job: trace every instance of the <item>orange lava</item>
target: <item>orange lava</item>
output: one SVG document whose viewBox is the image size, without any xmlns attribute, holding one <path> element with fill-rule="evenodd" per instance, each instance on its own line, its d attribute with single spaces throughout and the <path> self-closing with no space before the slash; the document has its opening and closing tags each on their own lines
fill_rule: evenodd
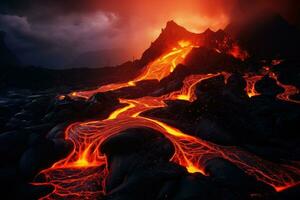
<svg viewBox="0 0 300 200">
<path fill-rule="evenodd" d="M 284 92 L 277 95 L 277 99 L 284 101 L 300 104 L 299 100 L 292 99 L 291 96 L 298 94 L 300 92 L 298 88 L 292 85 L 289 85 L 283 84 L 278 80 L 278 76 L 276 73 L 272 72 L 270 67 L 269 66 L 265 66 L 264 65 L 263 70 L 260 74 L 255 74 L 255 75 L 248 73 L 244 76 L 244 80 L 245 79 L 247 84 L 245 90 L 249 98 L 254 97 L 252 96 L 257 96 L 261 95 L 260 93 L 256 91 L 255 86 L 255 84 L 265 76 L 267 76 L 275 80 L 277 85 L 285 90 L 284 91 Z M 273 66 L 280 64 L 283 60 L 272 60 Z"/>
<path fill-rule="evenodd" d="M 64 95 L 60 95 L 56 98 L 61 101 L 65 99 L 66 96 Z"/>
<path fill-rule="evenodd" d="M 173 72 L 178 64 L 183 62 L 185 58 L 195 46 L 191 42 L 187 41 L 178 41 L 178 45 L 169 52 L 161 56 L 146 66 L 138 77 L 135 78 L 135 79 L 125 83 L 115 83 L 102 86 L 96 90 L 90 91 L 86 91 L 76 92 L 71 93 L 71 97 L 75 93 L 75 96 L 86 98 L 88 98 L 94 94 L 98 92 L 103 92 L 115 90 L 120 89 L 126 87 L 131 87 L 135 86 L 136 82 L 144 80 L 156 80 L 160 81 L 162 79 L 166 77 Z"/>
<path fill-rule="evenodd" d="M 255 86 L 256 82 L 262 79 L 263 77 L 263 75 L 254 75 L 246 74 L 244 77 L 244 78 L 246 81 L 246 86 L 245 90 L 249 98 L 260 95 L 261 94 L 257 92 L 255 88 Z"/>
<path fill-rule="evenodd" d="M 226 71 L 214 74 L 205 74 L 191 75 L 185 78 L 181 89 L 159 97 L 147 96 L 135 99 L 120 99 L 119 102 L 127 105 L 112 112 L 107 119 L 85 122 L 77 122 L 69 125 L 65 133 L 65 139 L 69 140 L 73 143 L 74 147 L 73 151 L 65 158 L 55 163 L 51 168 L 43 170 L 41 174 L 45 176 L 46 181 L 42 183 L 33 183 L 36 185 L 53 185 L 54 191 L 41 199 L 93 199 L 100 198 L 106 193 L 103 189 L 103 182 L 108 173 L 107 168 L 106 157 L 100 152 L 99 147 L 107 138 L 133 127 L 146 127 L 154 129 L 165 135 L 173 144 L 175 148 L 175 153 L 170 161 L 175 162 L 186 168 L 188 172 L 193 173 L 199 172 L 205 175 L 204 163 L 210 159 L 220 157 L 225 159 L 235 164 L 250 175 L 254 176 L 259 180 L 274 187 L 277 191 L 293 186 L 299 182 L 300 168 L 295 166 L 276 164 L 244 151 L 236 147 L 225 147 L 214 144 L 188 134 L 157 119 L 141 116 L 141 113 L 157 108 L 162 108 L 167 105 L 163 101 L 170 100 L 182 100 L 191 102 L 197 99 L 194 92 L 197 84 L 201 84 L 203 80 L 218 76 L 224 76 L 226 81 L 229 75 Z M 119 89 L 125 87 L 133 87 L 137 81 L 155 79 L 160 80 L 170 74 L 176 68 L 177 64 L 182 63 L 184 59 L 194 46 L 189 41 L 180 41 L 177 46 L 148 65 L 137 78 L 127 83 L 111 84 L 103 86 L 96 90 L 92 91 L 72 92 L 70 96 L 78 96 L 87 98 L 96 93 Z"/>
<path fill-rule="evenodd" d="M 269 77 L 274 79 L 279 87 L 282 87 L 284 90 L 284 92 L 277 95 L 277 98 L 284 101 L 292 102 L 300 104 L 300 102 L 299 100 L 295 100 L 291 99 L 291 95 L 292 96 L 299 93 L 299 91 L 295 86 L 283 84 L 278 80 L 278 76 L 273 72 L 270 72 L 269 75 Z"/>
<path fill-rule="evenodd" d="M 248 52 L 244 50 L 243 50 L 236 44 L 234 44 L 230 50 L 229 49 L 228 54 L 233 56 L 234 58 L 239 59 L 243 61 L 247 59 L 249 56 Z"/>
</svg>

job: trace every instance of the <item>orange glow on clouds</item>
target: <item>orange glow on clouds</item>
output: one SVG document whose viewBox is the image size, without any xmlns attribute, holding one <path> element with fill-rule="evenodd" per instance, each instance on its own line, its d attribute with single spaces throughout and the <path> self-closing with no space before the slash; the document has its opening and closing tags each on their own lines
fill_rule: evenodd
<svg viewBox="0 0 300 200">
<path fill-rule="evenodd" d="M 209 28 L 214 31 L 216 31 L 220 29 L 224 29 L 229 22 L 229 18 L 224 15 L 221 15 L 216 18 L 211 18 L 206 16 L 192 15 L 194 16 L 186 17 L 185 16 L 179 17 L 175 17 L 174 20 L 175 21 L 180 25 L 183 25 L 188 30 L 192 32 L 199 33 L 203 32 L 204 31 L 208 28 Z"/>
<path fill-rule="evenodd" d="M 185 27 L 189 31 L 197 33 L 202 33 L 208 28 L 214 31 L 225 28 L 229 22 L 230 18 L 228 14 L 231 8 L 230 4 L 226 4 L 220 1 L 192 0 L 187 1 L 185 0 L 178 0 L 174 1 L 166 0 L 167 1 L 149 0 L 140 1 L 134 0 L 128 0 L 126 4 L 114 9 L 113 3 L 106 3 L 108 11 L 115 12 L 121 23 L 125 23 L 127 27 L 122 27 L 122 35 L 123 33 L 127 44 L 130 43 L 130 46 L 134 48 L 133 51 L 135 58 L 139 58 L 144 50 L 148 48 L 150 43 L 156 39 L 161 32 L 161 28 L 165 26 L 167 21 L 173 20 L 178 24 Z M 122 21 L 124 14 L 128 21 L 124 22 Z M 123 44 L 121 40 L 121 44 Z"/>
</svg>

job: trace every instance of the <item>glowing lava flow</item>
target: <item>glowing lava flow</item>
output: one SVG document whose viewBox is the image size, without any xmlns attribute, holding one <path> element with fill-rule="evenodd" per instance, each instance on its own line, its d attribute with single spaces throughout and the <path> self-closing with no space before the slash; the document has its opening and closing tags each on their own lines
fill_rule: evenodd
<svg viewBox="0 0 300 200">
<path fill-rule="evenodd" d="M 205 174 L 205 164 L 209 159 L 221 157 L 232 162 L 249 174 L 254 176 L 259 180 L 272 186 L 278 191 L 293 186 L 299 182 L 300 168 L 295 166 L 276 164 L 258 157 L 234 147 L 223 147 L 200 139 L 185 133 L 161 121 L 147 117 L 140 116 L 141 113 L 156 108 L 162 108 L 167 105 L 163 101 L 170 100 L 183 100 L 193 102 L 196 98 L 194 91 L 197 84 L 204 80 L 217 76 L 223 76 L 228 79 L 228 74 L 224 72 L 215 74 L 193 75 L 185 78 L 181 89 L 159 97 L 146 96 L 136 99 L 120 99 L 120 102 L 128 105 L 113 111 L 107 119 L 87 122 L 79 122 L 71 124 L 67 129 L 65 133 L 65 139 L 69 140 L 73 143 L 74 147 L 73 151 L 65 158 L 57 162 L 50 168 L 42 171 L 40 175 L 44 176 L 45 182 L 33 184 L 38 185 L 53 185 L 54 191 L 41 199 L 98 199 L 105 194 L 103 187 L 103 183 L 108 172 L 106 168 L 106 158 L 100 151 L 100 146 L 107 138 L 133 127 L 146 127 L 154 129 L 165 135 L 173 144 L 175 148 L 175 153 L 171 160 L 183 166 L 191 173 L 199 172 Z M 141 75 L 132 81 L 124 84 L 113 84 L 102 87 L 95 91 L 79 92 L 75 94 L 86 98 L 95 93 L 101 91 L 115 90 L 124 87 L 133 86 L 135 82 L 139 80 L 158 79 L 168 76 L 179 62 L 182 62 L 187 53 L 193 48 L 189 43 L 184 43 L 187 45 L 179 45 L 181 49 L 174 49 L 169 53 L 161 57 L 149 65 L 141 74 Z"/>
<path fill-rule="evenodd" d="M 247 59 L 249 56 L 248 52 L 241 49 L 237 44 L 233 44 L 232 48 L 227 52 L 228 54 L 233 56 L 234 58 L 239 59 L 243 61 Z"/>
<path fill-rule="evenodd" d="M 300 100 L 294 100 L 290 98 L 292 96 L 299 93 L 299 91 L 295 86 L 282 84 L 278 79 L 278 77 L 274 72 L 270 72 L 269 75 L 270 78 L 273 78 L 278 86 L 283 88 L 284 90 L 284 92 L 277 95 L 276 97 L 281 100 L 286 101 L 292 102 L 300 104 Z"/>
<path fill-rule="evenodd" d="M 98 92 L 103 92 L 120 89 L 126 87 L 131 87 L 135 86 L 136 82 L 144 80 L 153 80 L 155 79 L 159 81 L 164 78 L 168 76 L 169 74 L 173 72 L 178 64 L 183 62 L 185 58 L 195 46 L 191 42 L 187 41 L 179 41 L 177 46 L 175 47 L 169 52 L 161 56 L 146 66 L 138 77 L 135 78 L 135 79 L 125 83 L 116 83 L 105 85 L 95 90 L 90 91 L 86 91 L 76 92 L 71 93 L 71 97 L 74 93 L 78 97 L 88 98 L 94 94 Z"/>
<path fill-rule="evenodd" d="M 254 74 L 247 74 L 243 77 L 246 81 L 246 86 L 245 90 L 249 98 L 254 97 L 252 96 L 257 96 L 261 95 L 260 93 L 256 91 L 255 86 L 257 82 L 261 80 L 264 76 L 267 76 L 275 80 L 277 85 L 285 90 L 284 91 L 284 92 L 277 95 L 277 99 L 279 99 L 283 101 L 291 102 L 295 103 L 300 104 L 300 101 L 292 99 L 291 96 L 295 95 L 299 93 L 299 91 L 295 86 L 283 84 L 278 80 L 278 75 L 270 70 L 270 67 L 266 66 L 265 66 L 260 74 L 252 75 Z M 283 60 L 273 60 L 272 63 L 273 66 L 280 64 Z"/>
<path fill-rule="evenodd" d="M 255 88 L 255 86 L 256 82 L 262 79 L 263 77 L 263 75 L 257 75 L 251 76 L 248 74 L 247 73 L 244 77 L 244 78 L 246 81 L 246 86 L 245 90 L 249 98 L 251 98 L 251 97 L 260 95 L 261 94 L 257 92 Z"/>
</svg>

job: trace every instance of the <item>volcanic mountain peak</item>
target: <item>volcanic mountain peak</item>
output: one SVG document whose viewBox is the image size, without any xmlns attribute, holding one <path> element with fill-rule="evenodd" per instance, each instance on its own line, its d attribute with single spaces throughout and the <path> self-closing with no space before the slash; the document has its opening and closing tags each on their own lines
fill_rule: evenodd
<svg viewBox="0 0 300 200">
<path fill-rule="evenodd" d="M 143 53 L 141 60 L 141 66 L 145 65 L 150 62 L 162 55 L 164 53 L 176 47 L 179 41 L 188 41 L 195 46 L 202 46 L 213 49 L 217 49 L 221 51 L 227 51 L 228 48 L 231 48 L 233 41 L 232 42 L 223 30 L 215 32 L 208 28 L 207 30 L 202 33 L 192 33 L 172 20 L 167 22 L 166 27 L 162 29 L 162 31 L 158 38 L 153 42 L 152 42 L 150 47 Z"/>
<path fill-rule="evenodd" d="M 176 34 L 181 33 L 189 33 L 189 31 L 188 31 L 183 27 L 177 24 L 175 21 L 171 20 L 170 22 L 169 20 L 166 24 L 166 26 L 163 30 L 162 33 L 178 33 Z"/>
<path fill-rule="evenodd" d="M 213 34 L 215 32 L 213 31 L 209 28 L 208 28 L 202 33 L 207 34 Z"/>
<path fill-rule="evenodd" d="M 165 28 L 163 28 L 161 33 L 157 39 L 151 44 L 156 45 L 173 46 L 180 40 L 189 40 L 196 36 L 197 34 L 188 31 L 188 30 L 174 22 L 173 20 L 169 21 L 168 21 Z"/>
<path fill-rule="evenodd" d="M 171 21 L 167 21 L 166 26 L 166 28 L 170 26 L 179 27 L 184 28 L 182 27 L 175 22 L 174 20 L 169 20 Z"/>
<path fill-rule="evenodd" d="M 162 29 L 162 33 L 160 34 L 173 34 L 175 36 L 179 36 L 179 35 L 192 37 L 193 36 L 204 34 L 205 35 L 210 35 L 216 33 L 209 28 L 207 28 L 203 33 L 197 34 L 198 33 L 193 33 L 189 31 L 185 28 L 182 26 L 177 24 L 175 21 L 171 20 L 166 23 L 166 27 Z"/>
</svg>

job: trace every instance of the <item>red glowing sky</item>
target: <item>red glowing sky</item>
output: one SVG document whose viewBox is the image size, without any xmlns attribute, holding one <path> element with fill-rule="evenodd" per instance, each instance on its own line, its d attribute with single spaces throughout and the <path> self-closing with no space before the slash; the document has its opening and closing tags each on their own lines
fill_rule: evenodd
<svg viewBox="0 0 300 200">
<path fill-rule="evenodd" d="M 135 57 L 139 57 L 144 50 L 148 47 L 151 41 L 155 40 L 168 20 L 172 20 L 193 32 L 201 32 L 209 28 L 215 31 L 219 29 L 223 29 L 233 20 L 245 18 L 267 10 L 280 13 L 292 22 L 295 18 L 298 12 L 295 10 L 293 13 L 293 9 L 297 8 L 296 1 L 292 0 L 263 0 L 209 0 L 167 0 L 163 1 L 159 0 L 126 0 L 121 3 L 117 0 L 103 1 L 92 0 L 90 4 L 85 4 L 85 6 L 77 9 L 82 11 L 87 10 L 91 11 L 92 10 L 97 11 L 101 10 L 113 13 L 115 17 L 112 23 L 122 30 L 123 37 L 119 38 L 118 44 L 129 43 L 131 47 L 134 47 L 131 52 Z"/>
<path fill-rule="evenodd" d="M 293 23 L 298 24 L 299 12 L 298 13 L 299 3 L 295 0 L 213 0 L 134 0 L 79 0 L 75 1 L 69 0 L 54 1 L 46 0 L 42 2 L 38 0 L 25 0 L 21 2 L 14 0 L 3 0 L 0 4 L 0 28 L 9 34 L 8 42 L 10 47 L 18 54 L 21 59 L 28 63 L 43 65 L 52 63 L 54 65 L 60 64 L 72 59 L 82 52 L 93 51 L 101 49 L 126 49 L 125 54 L 126 59 L 138 58 L 141 54 L 159 34 L 161 30 L 165 25 L 167 21 L 172 20 L 192 31 L 197 32 L 201 32 L 208 28 L 215 30 L 224 28 L 232 19 L 240 19 L 249 14 L 254 15 L 259 11 L 266 9 L 270 9 L 281 14 Z M 20 40 L 26 40 L 21 43 Z"/>
</svg>

